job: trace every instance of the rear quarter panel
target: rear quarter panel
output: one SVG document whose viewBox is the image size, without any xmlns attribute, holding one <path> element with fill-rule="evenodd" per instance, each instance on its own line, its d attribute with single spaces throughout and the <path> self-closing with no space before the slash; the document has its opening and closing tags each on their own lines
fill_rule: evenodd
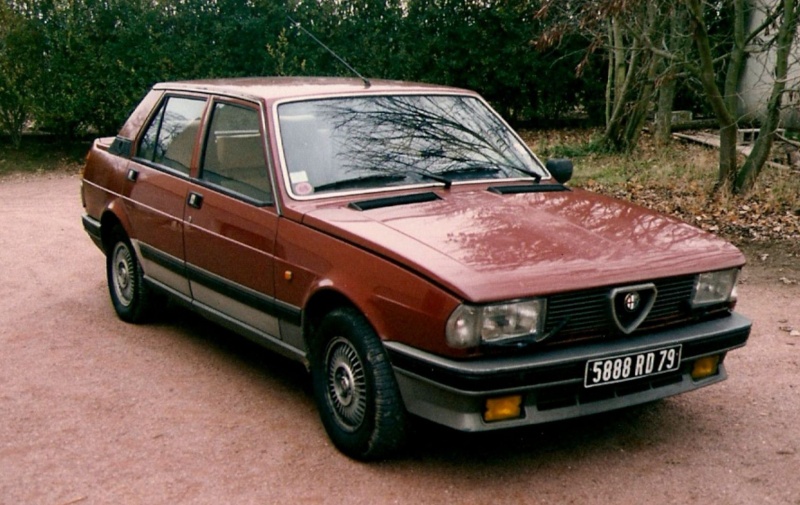
<svg viewBox="0 0 800 505">
<path fill-rule="evenodd" d="M 124 227 L 130 232 L 130 226 L 124 208 L 120 200 L 125 191 L 127 182 L 126 177 L 129 162 L 127 158 L 110 153 L 109 148 L 115 137 L 103 137 L 95 140 L 88 154 L 82 174 L 82 193 L 86 213 L 94 219 L 100 220 L 103 213 L 109 210 L 122 222 Z M 128 140 L 134 141 L 156 105 L 164 94 L 164 90 L 150 90 L 137 106 L 126 121 L 117 136 Z"/>
<path fill-rule="evenodd" d="M 100 220 L 104 212 L 112 206 L 112 202 L 120 198 L 124 190 L 126 169 L 128 164 L 128 160 L 107 152 L 113 138 L 96 139 L 88 154 L 82 175 L 82 192 L 86 213 L 94 219 Z"/>
</svg>

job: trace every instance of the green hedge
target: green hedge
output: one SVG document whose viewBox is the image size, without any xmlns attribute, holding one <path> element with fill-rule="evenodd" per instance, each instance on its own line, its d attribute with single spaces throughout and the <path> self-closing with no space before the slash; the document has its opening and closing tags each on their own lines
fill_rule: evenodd
<svg viewBox="0 0 800 505">
<path fill-rule="evenodd" d="M 511 121 L 560 121 L 579 112 L 596 116 L 603 106 L 603 61 L 592 61 L 582 77 L 575 77 L 576 64 L 585 55 L 581 39 L 565 40 L 559 48 L 542 54 L 531 45 L 542 29 L 535 15 L 539 1 L 419 0 L 308 0 L 301 3 L 263 0 L 8 0 L 0 5 L 0 118 L 24 116 L 26 124 L 60 135 L 113 134 L 147 89 L 158 81 L 252 75 L 348 75 L 348 71 L 312 40 L 292 27 L 286 16 L 292 16 L 365 75 L 376 78 L 404 79 L 463 86 L 478 90 Z M 20 124 L 1 118 L 0 128 L 11 134 Z"/>
</svg>

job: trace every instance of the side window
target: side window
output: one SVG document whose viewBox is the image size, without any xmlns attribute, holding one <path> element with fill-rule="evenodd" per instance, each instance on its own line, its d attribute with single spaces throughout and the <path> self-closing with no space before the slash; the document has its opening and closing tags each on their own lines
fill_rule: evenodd
<svg viewBox="0 0 800 505">
<path fill-rule="evenodd" d="M 265 204 L 271 201 L 271 183 L 268 175 L 259 123 L 259 114 L 257 110 L 232 104 L 216 103 L 213 109 L 202 165 L 201 179 Z"/>
<path fill-rule="evenodd" d="M 201 117 L 205 107 L 205 101 L 200 99 L 171 97 L 163 102 L 158 112 L 153 119 L 142 138 L 137 153 L 136 157 L 166 166 L 188 175 L 190 171 L 191 158 L 197 135 Z"/>
</svg>

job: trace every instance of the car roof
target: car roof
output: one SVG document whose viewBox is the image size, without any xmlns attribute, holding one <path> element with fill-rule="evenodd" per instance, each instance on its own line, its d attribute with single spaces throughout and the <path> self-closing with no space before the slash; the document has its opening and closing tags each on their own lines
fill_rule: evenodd
<svg viewBox="0 0 800 505">
<path fill-rule="evenodd" d="M 333 77 L 249 77 L 245 78 L 236 78 L 167 82 L 156 84 L 153 89 L 193 91 L 217 94 L 238 96 L 251 99 L 278 100 L 282 99 L 325 96 L 330 95 L 351 95 L 397 93 L 475 93 L 468 90 L 446 86 L 401 81 L 381 80 L 369 80 L 369 87 L 362 79 Z"/>
</svg>

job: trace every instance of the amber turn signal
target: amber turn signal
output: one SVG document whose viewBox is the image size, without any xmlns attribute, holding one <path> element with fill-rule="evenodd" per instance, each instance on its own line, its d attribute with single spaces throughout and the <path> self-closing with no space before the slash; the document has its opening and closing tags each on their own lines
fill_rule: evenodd
<svg viewBox="0 0 800 505">
<path fill-rule="evenodd" d="M 487 399 L 485 404 L 484 421 L 489 422 L 522 417 L 521 412 L 522 395 L 513 395 L 504 397 Z"/>
<path fill-rule="evenodd" d="M 711 355 L 713 356 L 708 356 L 697 359 L 694 363 L 691 375 L 694 380 L 697 380 L 712 376 L 717 374 L 720 361 L 720 355 Z"/>
</svg>

